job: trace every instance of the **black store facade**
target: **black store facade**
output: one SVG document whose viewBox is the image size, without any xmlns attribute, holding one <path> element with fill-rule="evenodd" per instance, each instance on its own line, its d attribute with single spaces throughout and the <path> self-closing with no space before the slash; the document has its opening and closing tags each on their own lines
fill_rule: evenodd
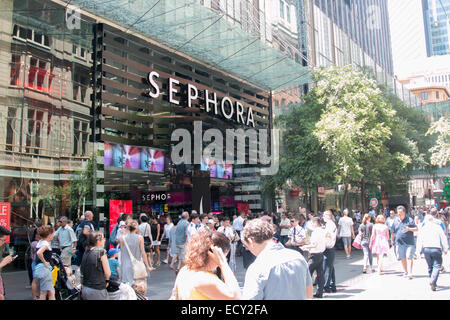
<svg viewBox="0 0 450 320">
<path fill-rule="evenodd" d="M 67 24 L 67 4 L 60 1 L 40 0 L 4 0 L 4 10 L 0 13 L 2 40 L 0 65 L 2 72 L 0 80 L 0 202 L 11 203 L 11 245 L 20 256 L 9 269 L 24 269 L 28 246 L 27 229 L 36 218 L 49 224 L 64 215 L 75 221 L 84 210 L 94 210 L 96 226 L 107 233 L 111 201 L 131 201 L 131 211 L 136 218 L 141 212 L 170 215 L 177 219 L 182 210 L 196 209 L 201 199 L 205 212 L 221 212 L 230 216 L 247 205 L 253 211 L 267 209 L 267 204 L 258 189 L 259 173 L 255 165 L 216 163 L 213 172 L 207 158 L 202 165 L 175 165 L 171 162 L 170 151 L 173 144 L 171 137 L 173 130 L 183 128 L 192 133 L 194 121 L 202 121 L 203 131 L 215 127 L 222 131 L 234 128 L 271 128 L 271 93 L 163 45 L 102 18 L 81 10 L 78 28 L 73 28 Z M 218 102 L 225 97 L 242 106 L 245 115 L 252 109 L 252 123 L 247 125 L 238 119 L 228 119 L 205 110 L 205 91 L 211 99 L 216 95 Z M 154 79 L 161 94 L 155 99 L 149 94 L 155 90 L 149 81 L 149 74 L 156 71 L 160 77 Z M 189 106 L 186 100 L 188 84 L 198 89 L 198 98 Z M 172 97 L 180 104 L 170 103 L 168 92 L 170 79 L 177 81 Z"/>
</svg>

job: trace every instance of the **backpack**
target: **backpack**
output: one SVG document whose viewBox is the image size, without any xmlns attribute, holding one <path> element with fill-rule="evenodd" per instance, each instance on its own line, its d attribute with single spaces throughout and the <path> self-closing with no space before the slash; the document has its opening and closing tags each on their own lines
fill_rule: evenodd
<svg viewBox="0 0 450 320">
<path fill-rule="evenodd" d="M 116 237 L 118 228 L 118 224 L 116 224 L 111 232 L 109 240 L 110 244 L 114 244 L 115 242 Z"/>
</svg>

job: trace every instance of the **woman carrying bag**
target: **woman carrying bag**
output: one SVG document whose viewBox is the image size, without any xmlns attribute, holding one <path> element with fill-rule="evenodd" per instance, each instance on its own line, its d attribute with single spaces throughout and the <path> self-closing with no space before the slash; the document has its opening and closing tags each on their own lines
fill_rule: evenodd
<svg viewBox="0 0 450 320">
<path fill-rule="evenodd" d="M 127 224 L 129 234 L 120 239 L 121 253 L 121 282 L 131 285 L 137 280 L 142 280 L 148 277 L 145 269 L 149 272 L 153 271 L 148 262 L 148 261 L 144 246 L 144 238 L 138 234 L 138 224 L 136 220 L 130 220 Z"/>
</svg>

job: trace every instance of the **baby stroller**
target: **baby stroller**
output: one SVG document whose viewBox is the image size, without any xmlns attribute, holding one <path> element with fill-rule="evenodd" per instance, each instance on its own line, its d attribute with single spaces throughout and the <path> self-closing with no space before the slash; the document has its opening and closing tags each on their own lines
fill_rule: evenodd
<svg viewBox="0 0 450 320">
<path fill-rule="evenodd" d="M 77 277 L 73 274 L 68 274 L 63 264 L 61 257 L 57 254 L 53 253 L 50 263 L 53 267 L 52 275 L 54 276 L 54 280 L 55 296 L 56 300 L 80 300 L 81 290 L 81 285 L 79 282 L 79 277 Z"/>
</svg>

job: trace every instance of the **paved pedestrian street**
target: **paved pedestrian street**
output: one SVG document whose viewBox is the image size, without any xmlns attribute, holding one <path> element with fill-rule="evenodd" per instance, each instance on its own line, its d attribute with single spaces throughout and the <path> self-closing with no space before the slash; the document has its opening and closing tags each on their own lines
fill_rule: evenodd
<svg viewBox="0 0 450 320">
<path fill-rule="evenodd" d="M 429 300 L 450 300 L 450 272 L 441 273 L 438 280 L 438 286 L 435 292 L 431 291 L 428 281 L 427 267 L 425 259 L 414 260 L 414 278 L 410 280 L 403 277 L 400 263 L 393 258 L 391 253 L 385 260 L 385 272 L 381 276 L 376 273 L 376 257 L 374 257 L 375 273 L 362 274 L 362 251 L 355 249 L 352 253 L 352 259 L 346 261 L 344 251 L 336 251 L 335 269 L 336 269 L 337 293 L 324 293 L 324 300 L 376 300 L 380 299 L 391 300 L 408 300 L 412 299 Z M 169 269 L 168 264 L 163 264 L 153 271 L 148 281 L 147 297 L 151 300 L 167 300 L 170 296 L 175 279 L 175 272 Z M 31 289 L 27 288 L 27 272 L 22 272 L 3 273 L 8 300 L 31 300 Z M 241 288 L 244 284 L 245 274 L 241 257 L 237 257 L 237 269 L 236 276 Z M 449 272 L 448 263 L 450 257 L 444 257 Z"/>
</svg>

